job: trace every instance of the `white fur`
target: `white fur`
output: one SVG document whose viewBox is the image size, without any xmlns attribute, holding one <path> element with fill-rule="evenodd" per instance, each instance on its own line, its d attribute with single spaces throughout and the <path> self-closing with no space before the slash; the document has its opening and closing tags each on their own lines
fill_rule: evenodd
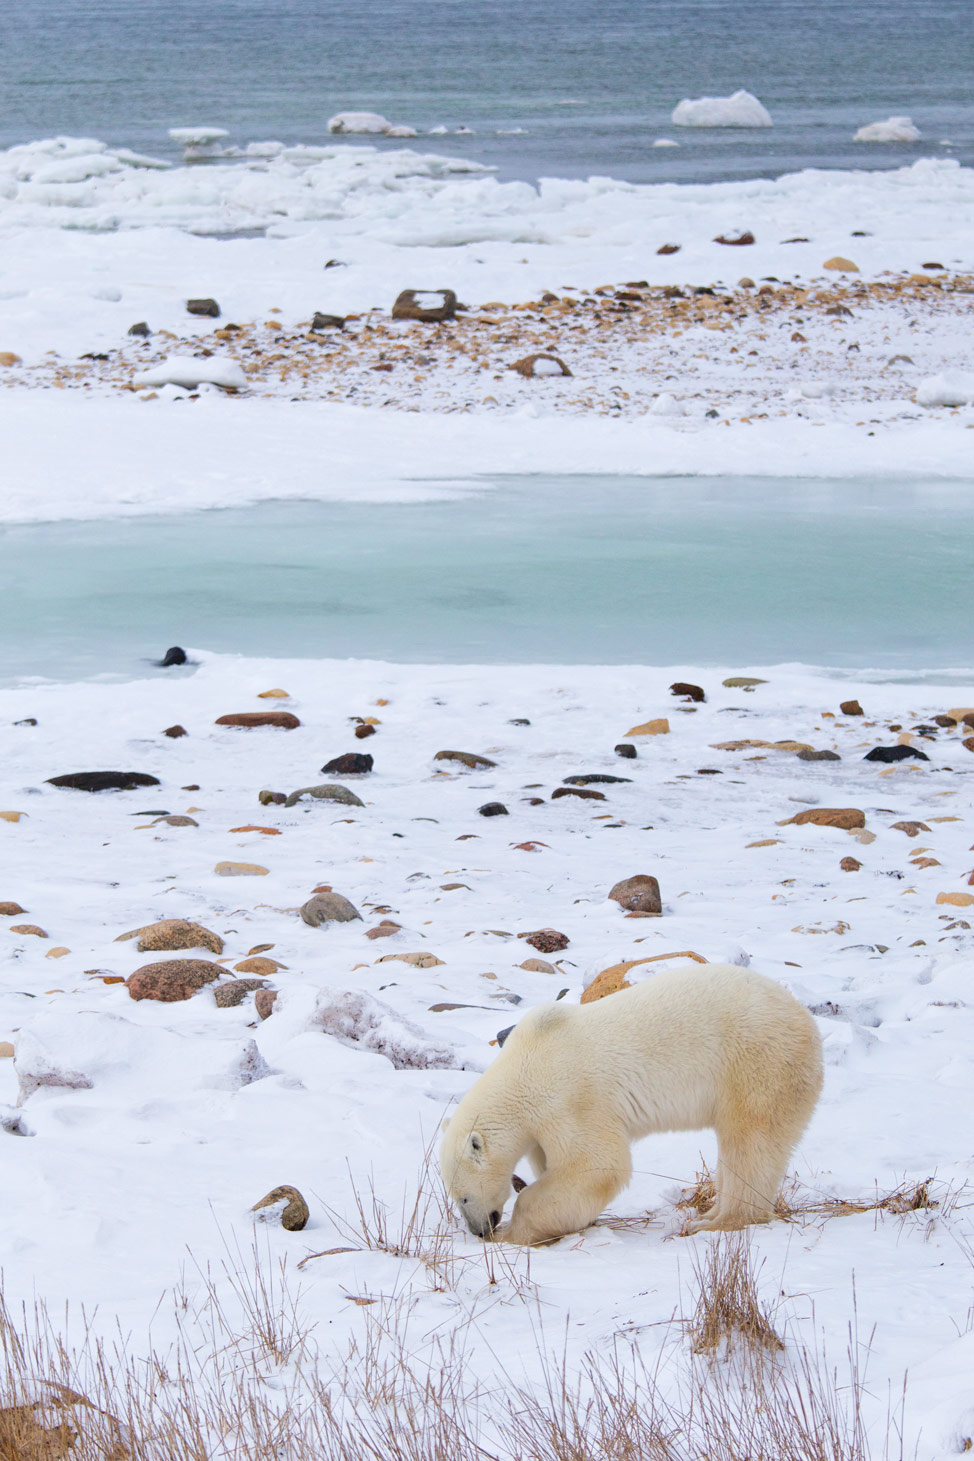
<svg viewBox="0 0 974 1461">
<path fill-rule="evenodd" d="M 630 1142 L 655 1132 L 714 1128 L 719 1141 L 715 1207 L 693 1229 L 732 1229 L 770 1220 L 788 1160 L 812 1113 L 822 1086 L 821 1042 L 813 1017 L 786 989 L 766 977 L 732 965 L 688 965 L 585 1006 L 550 1004 L 533 1009 L 513 1030 L 495 1061 L 469 1091 L 446 1126 L 440 1161 L 446 1186 L 475 1234 L 526 1245 L 587 1227 L 631 1178 Z M 517 1196 L 510 1223 L 499 1225 L 517 1162 L 527 1156 L 537 1179 Z"/>
</svg>

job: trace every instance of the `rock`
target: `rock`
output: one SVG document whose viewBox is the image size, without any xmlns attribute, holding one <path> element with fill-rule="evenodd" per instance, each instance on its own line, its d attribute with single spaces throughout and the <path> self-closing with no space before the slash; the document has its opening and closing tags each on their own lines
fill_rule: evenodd
<svg viewBox="0 0 974 1461">
<path fill-rule="evenodd" d="M 526 378 L 537 378 L 551 376 L 572 377 L 572 372 L 559 357 L 549 353 L 540 352 L 529 355 L 515 362 L 511 368 L 521 375 Z"/>
<path fill-rule="evenodd" d="M 681 246 L 676 244 L 668 243 L 659 247 L 656 251 L 657 255 L 666 256 L 674 254 L 680 251 Z"/>
<path fill-rule="evenodd" d="M 267 790 L 261 790 L 258 794 L 258 800 L 261 805 L 283 805 L 287 804 L 287 798 L 286 794 Z"/>
<path fill-rule="evenodd" d="M 366 931 L 365 935 L 368 939 L 373 940 L 386 937 L 391 936 L 400 930 L 401 926 L 391 920 L 383 919 L 380 924 Z"/>
<path fill-rule="evenodd" d="M 233 966 L 235 972 L 263 977 L 269 977 L 278 971 L 286 968 L 286 966 L 273 959 L 258 955 L 246 957 Z"/>
<path fill-rule="evenodd" d="M 329 922 L 343 923 L 361 919 L 361 915 L 351 902 L 342 895 L 332 892 L 314 894 L 300 909 L 300 915 L 303 921 L 310 926 L 316 927 Z"/>
<path fill-rule="evenodd" d="M 638 755 L 636 747 L 626 743 L 619 743 L 614 748 L 615 754 L 626 759 L 636 759 Z"/>
<path fill-rule="evenodd" d="M 844 871 L 851 872 L 860 870 L 862 865 L 860 861 L 854 857 L 850 856 L 842 857 L 840 864 L 840 868 Z"/>
<path fill-rule="evenodd" d="M 0 366 L 5 367 L 10 367 L 22 363 L 21 358 L 13 352 L 7 351 L 0 351 Z"/>
<path fill-rule="evenodd" d="M 265 1020 L 270 1017 L 279 992 L 261 986 L 255 993 L 255 1008 L 260 1019 Z"/>
<path fill-rule="evenodd" d="M 460 751 L 444 750 L 435 753 L 433 759 L 437 761 L 450 760 L 457 761 L 470 769 L 487 769 L 495 767 L 496 763 L 486 757 L 477 754 Z"/>
<path fill-rule="evenodd" d="M 763 679 L 755 677 L 739 676 L 730 677 L 722 681 L 722 685 L 726 688 L 752 690 L 757 686 L 768 682 Z"/>
<path fill-rule="evenodd" d="M 812 825 L 830 827 L 847 830 L 853 830 L 865 827 L 865 815 L 862 810 L 855 808 L 811 808 L 798 813 L 791 817 L 778 822 L 778 826 L 793 825 L 799 826 Z"/>
<path fill-rule="evenodd" d="M 955 722 L 961 722 L 968 723 L 966 719 L 967 715 L 974 715 L 974 708 L 967 707 L 952 708 L 949 712 L 949 716 L 953 718 Z"/>
<path fill-rule="evenodd" d="M 218 725 L 245 728 L 273 727 L 288 730 L 300 727 L 301 721 L 293 713 L 284 711 L 266 711 L 229 714 L 219 717 L 214 723 Z"/>
<path fill-rule="evenodd" d="M 151 332 L 147 322 L 141 321 L 130 326 L 127 332 L 129 336 L 141 337 L 144 338 L 150 336 Z"/>
<path fill-rule="evenodd" d="M 670 687 L 670 693 L 675 696 L 686 697 L 695 702 L 704 702 L 706 698 L 704 690 L 699 686 L 685 682 L 674 682 Z"/>
<path fill-rule="evenodd" d="M 135 971 L 126 982 L 130 997 L 135 1001 L 146 999 L 162 1002 L 174 1002 L 187 1000 L 204 985 L 218 979 L 224 972 L 222 966 L 209 961 L 186 959 L 179 959 L 144 965 Z"/>
<path fill-rule="evenodd" d="M 221 1008 L 235 1007 L 242 1003 L 247 995 L 265 987 L 260 980 L 251 978 L 235 980 L 219 985 L 214 991 L 214 999 L 217 1006 Z"/>
<path fill-rule="evenodd" d="M 862 758 L 867 761 L 887 763 L 894 763 L 910 758 L 928 761 L 930 757 L 920 749 L 900 744 L 892 746 L 881 746 L 873 749 Z"/>
<path fill-rule="evenodd" d="M 599 973 L 580 995 L 580 1004 L 595 1002 L 607 996 L 624 989 L 631 987 L 630 983 L 625 977 L 626 965 L 618 965 L 609 968 Z"/>
<path fill-rule="evenodd" d="M 963 907 L 974 906 L 974 894 L 959 892 L 945 892 L 937 894 L 936 903 L 939 905 L 947 905 Z"/>
<path fill-rule="evenodd" d="M 723 245 L 736 246 L 746 246 L 755 244 L 755 237 L 751 231 L 745 231 L 736 236 L 719 235 L 713 241 Z"/>
<path fill-rule="evenodd" d="M 345 317 L 315 311 L 310 328 L 314 332 L 330 329 L 344 329 Z"/>
<path fill-rule="evenodd" d="M 668 718 L 658 718 L 643 723 L 632 728 L 626 732 L 626 736 L 652 736 L 670 733 Z"/>
<path fill-rule="evenodd" d="M 536 972 L 550 974 L 555 974 L 558 972 L 552 964 L 545 960 L 531 957 L 523 961 L 519 967 L 524 970 L 530 972 Z"/>
<path fill-rule="evenodd" d="M 289 1185 L 282 1185 L 271 1190 L 268 1194 L 253 1205 L 251 1211 L 258 1214 L 258 1221 L 269 1221 L 279 1217 L 282 1226 L 289 1231 L 302 1231 L 309 1219 L 309 1207 L 299 1190 Z"/>
<path fill-rule="evenodd" d="M 494 801 L 484 804 L 478 808 L 479 815 L 486 817 L 491 817 L 509 814 L 508 809 L 502 803 Z"/>
<path fill-rule="evenodd" d="M 23 914 L 27 912 L 20 904 L 14 901 L 0 901 L 0 916 L 5 917 L 15 916 L 19 914 Z"/>
<path fill-rule="evenodd" d="M 930 833 L 931 829 L 926 823 L 919 821 L 900 821 L 891 825 L 891 830 L 899 830 L 905 833 L 909 838 L 915 838 L 921 831 Z"/>
<path fill-rule="evenodd" d="M 187 656 L 185 650 L 178 646 L 173 646 L 167 650 L 162 660 L 158 662 L 160 667 L 166 668 L 170 667 L 179 666 L 187 663 Z"/>
<path fill-rule="evenodd" d="M 349 752 L 334 758 L 325 764 L 321 769 L 322 774 L 340 774 L 363 775 L 370 773 L 374 764 L 372 754 Z"/>
<path fill-rule="evenodd" d="M 283 806 L 288 807 L 295 805 L 302 797 L 307 796 L 317 800 L 331 801 L 344 805 L 361 807 L 365 805 L 357 795 L 349 789 L 339 784 L 326 784 L 301 788 L 293 792 L 283 800 Z M 276 802 L 276 793 L 273 798 Z"/>
<path fill-rule="evenodd" d="M 231 833 L 238 834 L 257 833 L 263 835 L 282 835 L 279 829 L 253 824 L 245 824 L 228 829 Z"/>
<path fill-rule="evenodd" d="M 445 961 L 429 951 L 418 951 L 420 952 L 398 953 L 382 956 L 377 962 L 399 961 L 411 966 L 424 969 L 444 965 Z"/>
<path fill-rule="evenodd" d="M 825 269 L 842 272 L 859 272 L 858 266 L 852 261 L 842 256 L 834 256 L 824 262 L 823 266 Z"/>
<path fill-rule="evenodd" d="M 263 692 L 258 692 L 257 698 L 282 699 L 290 698 L 289 692 L 279 687 L 275 687 Z"/>
<path fill-rule="evenodd" d="M 9 931 L 19 935 L 32 936 L 36 936 L 45 940 L 50 936 L 40 926 L 31 924 L 9 925 Z"/>
<path fill-rule="evenodd" d="M 5 1058 L 12 1058 L 15 1054 L 15 1047 L 10 1041 L 0 1041 L 0 1059 Z"/>
<path fill-rule="evenodd" d="M 453 290 L 418 290 L 408 289 L 400 292 L 392 306 L 392 319 L 415 320 L 423 322 L 436 323 L 447 321 L 455 317 L 457 306 L 457 296 Z M 439 304 L 433 303 L 436 296 L 441 300 Z"/>
<path fill-rule="evenodd" d="M 226 877 L 233 876 L 268 875 L 269 870 L 261 865 L 235 861 L 220 861 L 214 866 L 214 871 L 217 875 Z"/>
<path fill-rule="evenodd" d="M 594 783 L 603 784 L 630 784 L 633 779 L 600 773 L 592 773 L 590 774 L 576 774 L 563 777 L 563 782 L 567 785 L 583 786 Z"/>
<path fill-rule="evenodd" d="M 658 881 L 653 875 L 634 875 L 619 882 L 611 888 L 608 897 L 626 910 L 657 915 L 662 913 L 661 897 Z"/>
<path fill-rule="evenodd" d="M 186 301 L 186 311 L 192 315 L 215 318 L 220 317 L 221 312 L 218 303 L 212 298 L 199 298 Z"/>
<path fill-rule="evenodd" d="M 836 761 L 841 760 L 841 756 L 837 753 L 829 749 L 817 750 L 805 747 L 799 750 L 795 753 L 798 759 L 805 761 Z"/>
<path fill-rule="evenodd" d="M 846 716 L 862 716 L 864 712 L 858 700 L 854 699 L 840 703 L 840 713 Z"/>
<path fill-rule="evenodd" d="M 599 791 L 581 787 L 563 786 L 556 789 L 552 794 L 552 800 L 570 796 L 582 799 L 605 801 L 606 795 Z"/>
<path fill-rule="evenodd" d="M 185 737 L 188 733 L 184 727 L 177 723 L 165 729 L 162 733 L 165 737 L 174 739 Z"/>
<path fill-rule="evenodd" d="M 175 827 L 188 826 L 197 827 L 200 825 L 193 818 L 188 816 L 167 814 L 158 819 L 160 821 L 169 826 Z"/>
<path fill-rule="evenodd" d="M 47 783 L 59 788 L 76 789 L 93 793 L 108 790 L 126 790 L 140 787 L 161 785 L 159 779 L 151 775 L 137 772 L 99 771 L 73 773 L 62 775 L 48 779 Z"/>
<path fill-rule="evenodd" d="M 220 936 L 197 923 L 182 919 L 165 919 L 153 924 L 141 927 L 118 936 L 115 941 L 123 941 L 138 938 L 137 951 L 142 952 L 172 951 L 193 948 L 204 948 L 218 956 L 223 953 L 224 941 Z"/>
<path fill-rule="evenodd" d="M 562 950 L 568 947 L 570 941 L 566 935 L 552 928 L 544 928 L 533 932 L 519 934 L 518 937 L 525 939 L 527 943 L 542 953 L 550 953 Z"/>
<path fill-rule="evenodd" d="M 354 732 L 355 737 L 359 739 L 364 739 L 373 736 L 376 732 L 376 726 L 369 723 L 363 723 L 356 726 Z"/>
</svg>

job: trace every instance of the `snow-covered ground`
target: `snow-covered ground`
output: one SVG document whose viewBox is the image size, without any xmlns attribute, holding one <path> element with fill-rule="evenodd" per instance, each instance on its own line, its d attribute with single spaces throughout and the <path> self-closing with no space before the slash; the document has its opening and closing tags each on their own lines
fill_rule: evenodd
<svg viewBox="0 0 974 1461">
<path fill-rule="evenodd" d="M 793 1217 L 754 1234 L 753 1249 L 790 1340 L 843 1358 L 854 1282 L 861 1338 L 871 1333 L 866 1412 L 877 1440 L 908 1368 L 907 1424 L 923 1458 L 952 1455 L 970 1432 L 971 1172 L 971 749 L 931 717 L 966 707 L 957 690 L 841 681 L 790 669 L 425 668 L 368 663 L 251 661 L 200 654 L 196 672 L 165 670 L 129 685 L 33 686 L 0 693 L 5 816 L 2 895 L 25 911 L 4 917 L 0 1035 L 17 1053 L 0 1061 L 4 1214 L 1 1257 L 8 1296 L 83 1302 L 142 1341 L 161 1290 L 178 1281 L 188 1249 L 201 1267 L 249 1247 L 249 1206 L 281 1182 L 297 1185 L 312 1208 L 303 1233 L 267 1228 L 271 1254 L 295 1262 L 309 1253 L 353 1247 L 327 1209 L 354 1225 L 353 1183 L 400 1210 L 444 1113 L 491 1057 L 490 1041 L 526 1007 L 561 994 L 574 1001 L 596 973 L 614 962 L 691 950 L 709 960 L 746 963 L 784 982 L 817 1014 L 828 1061 L 825 1096 L 795 1159 L 794 1203 L 876 1198 L 931 1177 L 933 1208 Z M 694 1256 L 711 1240 L 675 1238 L 675 1197 L 714 1152 L 709 1134 L 656 1136 L 638 1147 L 635 1178 L 606 1224 L 513 1263 L 499 1281 L 457 1219 L 446 1230 L 460 1262 L 452 1281 L 434 1281 L 419 1260 L 343 1250 L 305 1266 L 300 1313 L 336 1352 L 366 1328 L 362 1299 L 417 1306 L 416 1353 L 461 1326 L 475 1337 L 467 1373 L 489 1382 L 497 1360 L 565 1342 L 570 1363 L 624 1335 L 651 1368 L 681 1344 L 669 1320 L 686 1306 Z M 123 979 L 164 958 L 215 959 L 212 949 L 143 955 L 118 936 L 162 918 L 193 919 L 225 941 L 220 982 L 255 949 L 281 965 L 261 982 L 278 993 L 270 1018 L 258 1019 L 252 993 L 236 1008 L 218 1007 L 211 984 L 180 1004 L 133 1001 Z M 630 920 L 606 895 L 617 879 L 645 871 L 661 881 L 663 917 Z M 49 786 L 51 776 L 91 769 L 141 770 L 160 782 L 137 791 L 89 793 Z M 363 921 L 308 927 L 297 910 L 322 885 L 351 899 Z M 258 792 L 345 784 L 364 806 L 317 800 L 262 806 Z M 270 709 L 295 713 L 297 730 L 217 727 L 220 714 Z M 865 830 L 782 824 L 804 810 L 858 807 Z M 550 926 L 569 939 L 539 972 L 521 935 Z M 374 755 L 375 770 L 360 778 L 320 774 L 327 759 L 354 749 Z M 629 778 L 590 786 L 604 801 L 551 794 L 579 772 Z M 862 759 L 872 747 L 909 742 L 928 756 L 887 765 Z M 443 749 L 475 752 L 497 764 L 477 770 L 432 758 Z M 708 698 L 696 706 L 669 694 L 673 679 L 699 681 Z M 838 752 L 838 761 L 799 760 L 794 744 Z M 766 681 L 747 691 L 720 682 L 744 672 Z M 858 693 L 865 716 L 841 715 L 838 703 Z M 355 717 L 379 722 L 370 738 L 353 739 Z M 668 734 L 629 734 L 663 716 Z M 229 860 L 253 870 L 231 878 L 215 870 Z M 484 818 L 477 808 L 500 800 L 509 814 Z M 387 937 L 366 937 L 385 918 L 400 926 Z M 639 748 L 634 760 L 613 753 L 622 740 Z"/>
</svg>

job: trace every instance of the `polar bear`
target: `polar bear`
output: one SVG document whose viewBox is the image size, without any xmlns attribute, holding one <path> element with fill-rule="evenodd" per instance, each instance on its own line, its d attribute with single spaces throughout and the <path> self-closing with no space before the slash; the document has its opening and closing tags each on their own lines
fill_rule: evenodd
<svg viewBox="0 0 974 1461">
<path fill-rule="evenodd" d="M 715 1205 L 690 1231 L 728 1229 L 769 1221 L 791 1152 L 809 1121 L 822 1087 L 821 1041 L 814 1019 L 789 991 L 765 976 L 731 965 L 686 965 L 584 1006 L 549 1004 L 531 1010 L 512 1031 L 494 1062 L 464 1097 L 446 1126 L 440 1164 L 445 1184 L 472 1232 L 483 1238 L 529 1245 L 587 1227 L 632 1178 L 630 1142 L 654 1132 L 714 1128 L 719 1139 Z M 501 1223 L 516 1164 L 526 1156 L 536 1180 L 519 1191 L 509 1223 Z"/>
</svg>

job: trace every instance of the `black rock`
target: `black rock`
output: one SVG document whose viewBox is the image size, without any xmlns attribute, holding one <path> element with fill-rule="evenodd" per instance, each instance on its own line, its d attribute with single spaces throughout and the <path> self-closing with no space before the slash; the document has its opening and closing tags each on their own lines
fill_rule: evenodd
<svg viewBox="0 0 974 1461">
<path fill-rule="evenodd" d="M 591 774 L 579 774 L 569 775 L 562 778 L 563 782 L 570 785 L 583 786 L 595 783 L 609 784 L 624 783 L 630 783 L 632 779 L 608 774 L 593 773 Z"/>
<path fill-rule="evenodd" d="M 501 815 L 509 815 L 508 810 L 501 802 L 490 802 L 481 806 L 478 811 L 481 816 L 490 817 Z"/>
<path fill-rule="evenodd" d="M 310 329 L 315 332 L 327 329 L 342 329 L 346 318 L 339 316 L 315 311 Z"/>
<path fill-rule="evenodd" d="M 180 646 L 173 646 L 167 650 L 162 660 L 158 662 L 160 667 L 166 668 L 185 664 L 187 660 L 186 652 Z"/>
<path fill-rule="evenodd" d="M 512 1025 L 498 1032 L 497 1031 L 496 1039 L 498 1046 L 503 1047 L 504 1043 L 516 1026 Z"/>
<path fill-rule="evenodd" d="M 35 717 L 28 717 L 14 722 L 13 724 L 16 725 L 37 726 L 38 722 Z"/>
<path fill-rule="evenodd" d="M 323 774 L 335 773 L 344 775 L 363 774 L 371 773 L 373 766 L 373 758 L 370 754 L 349 752 L 332 759 L 320 769 Z"/>
<path fill-rule="evenodd" d="M 628 743 L 620 743 L 615 746 L 615 753 L 622 758 L 631 759 L 637 758 L 637 751 L 636 747 Z"/>
<path fill-rule="evenodd" d="M 921 750 L 911 746 L 898 744 L 893 746 L 879 746 L 867 753 L 864 759 L 868 761 L 892 763 L 912 758 L 928 761 L 930 757 Z"/>
<path fill-rule="evenodd" d="M 218 303 L 212 298 L 187 299 L 186 305 L 187 311 L 192 315 L 218 318 L 221 312 Z"/>
<path fill-rule="evenodd" d="M 147 773 L 110 771 L 76 772 L 47 779 L 47 783 L 59 788 L 76 789 L 91 792 L 110 790 L 125 790 L 140 787 L 161 785 L 159 779 Z"/>
<path fill-rule="evenodd" d="M 129 814 L 134 817 L 144 816 L 161 817 L 171 815 L 168 809 L 150 809 Z"/>
<path fill-rule="evenodd" d="M 670 687 L 670 693 L 675 696 L 688 698 L 695 702 L 703 702 L 706 698 L 704 690 L 698 685 L 687 682 L 675 682 Z"/>
<path fill-rule="evenodd" d="M 525 718 L 513 718 L 508 723 L 518 726 L 529 726 L 531 723 L 529 719 Z"/>
<path fill-rule="evenodd" d="M 131 336 L 143 337 L 147 337 L 152 333 L 146 321 L 139 321 L 130 326 L 127 333 Z"/>
</svg>

